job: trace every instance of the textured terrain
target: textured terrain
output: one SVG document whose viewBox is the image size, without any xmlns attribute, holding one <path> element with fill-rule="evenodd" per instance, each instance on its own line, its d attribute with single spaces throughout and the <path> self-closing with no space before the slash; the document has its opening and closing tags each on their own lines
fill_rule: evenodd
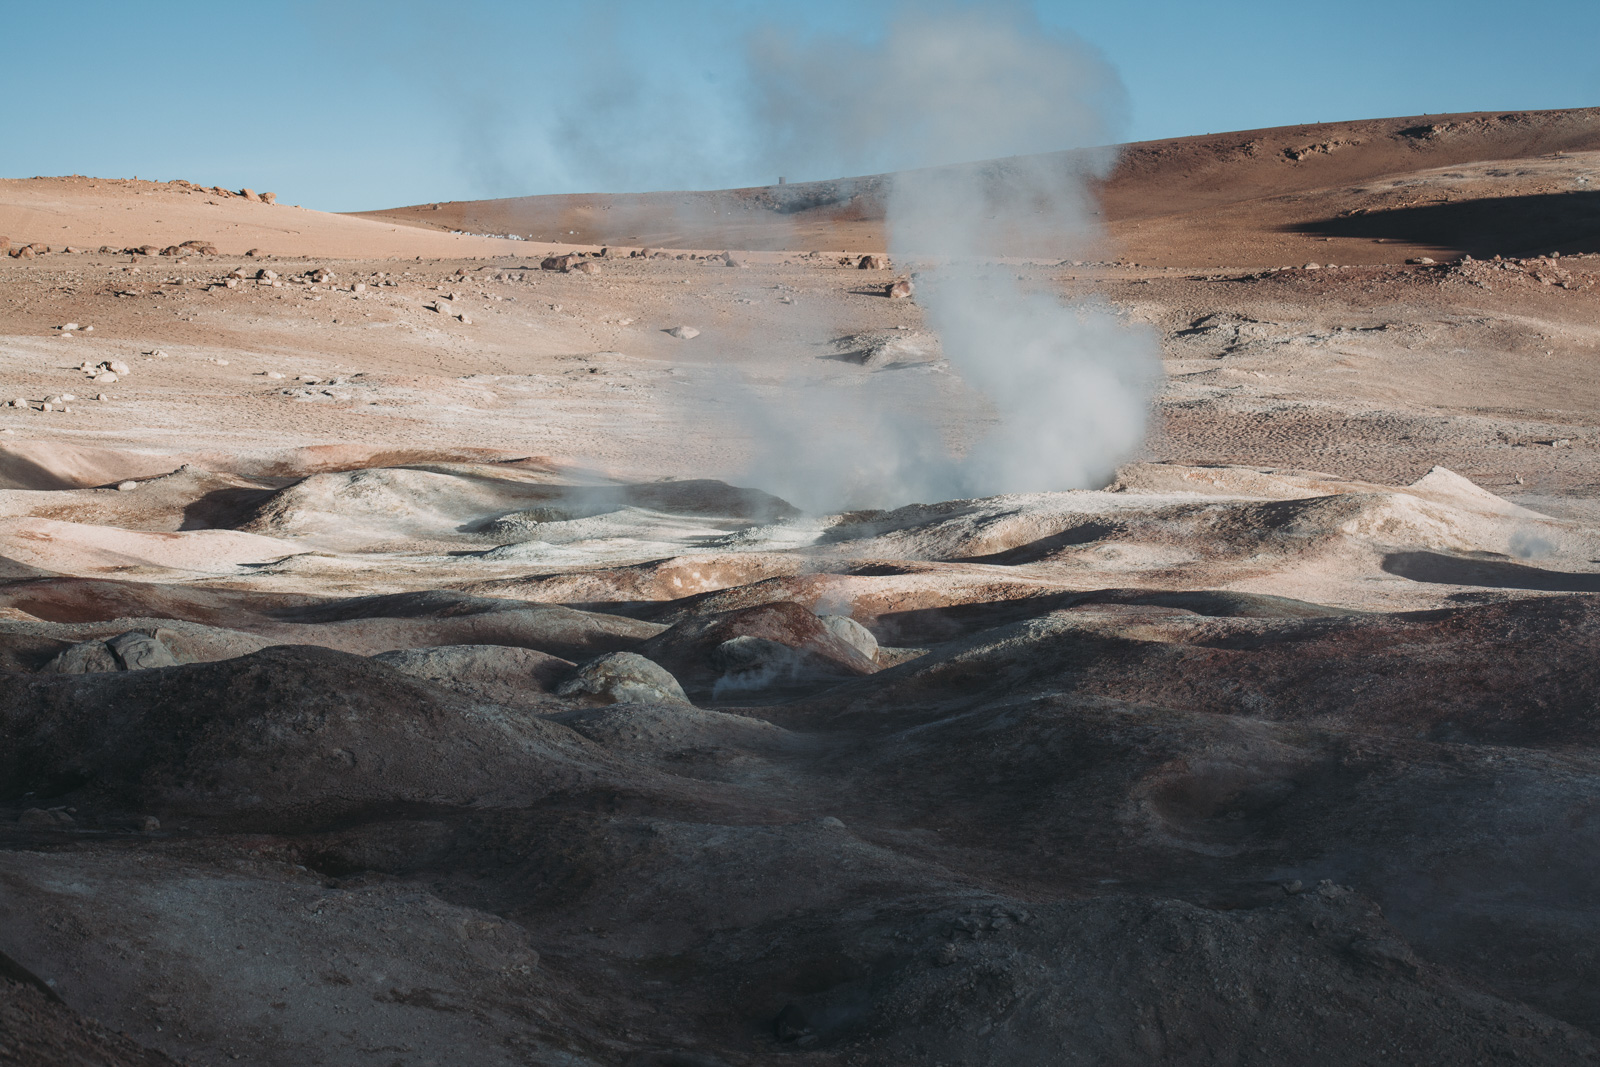
<svg viewBox="0 0 1600 1067">
<path fill-rule="evenodd" d="M 1342 124 L 1131 146 L 1102 191 L 1105 250 L 1049 254 L 1050 234 L 997 249 L 1029 288 L 1103 303 L 1159 341 L 1165 363 L 1145 451 L 1097 488 L 847 510 L 795 507 L 764 444 L 772 415 L 845 392 L 936 415 L 948 440 L 970 440 L 985 424 L 915 303 L 881 295 L 913 263 L 865 272 L 843 253 L 882 250 L 881 212 L 754 207 L 743 229 L 708 229 L 636 197 L 624 233 L 569 224 L 578 199 L 517 207 L 579 232 L 577 246 L 449 235 L 440 228 L 540 236 L 472 204 L 337 217 L 186 185 L 66 178 L 0 182 L 0 234 L 52 250 L 0 260 L 0 397 L 0 506 L 0 1064 L 632 1065 L 1593 1063 L 1600 1058 L 1600 607 L 1599 228 L 1586 198 L 1600 164 L 1600 116 L 1568 112 Z M 594 274 L 539 269 L 544 255 L 604 246 Z"/>
</svg>

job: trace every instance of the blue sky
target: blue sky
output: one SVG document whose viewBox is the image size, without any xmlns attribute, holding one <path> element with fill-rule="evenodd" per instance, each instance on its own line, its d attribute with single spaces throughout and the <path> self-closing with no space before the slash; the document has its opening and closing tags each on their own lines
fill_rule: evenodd
<svg viewBox="0 0 1600 1067">
<path fill-rule="evenodd" d="M 916 18 L 926 5 L 854 0 L 590 2 L 306 3 L 193 5 L 0 0 L 0 33 L 8 60 L 0 69 L 0 177 L 77 173 L 193 181 L 273 190 L 285 201 L 335 211 L 432 201 L 553 192 L 732 186 L 770 182 L 743 104 L 750 92 L 749 43 L 754 37 L 814 43 L 834 38 L 870 45 L 896 16 Z M 1458 111 L 1600 106 L 1600 1 L 1582 0 L 1518 3 L 1350 0 L 1341 4 L 1039 1 L 956 5 L 1035 19 L 1039 32 L 1074 32 L 1105 57 L 1127 90 L 1120 139 L 1135 140 L 1316 121 Z"/>
</svg>

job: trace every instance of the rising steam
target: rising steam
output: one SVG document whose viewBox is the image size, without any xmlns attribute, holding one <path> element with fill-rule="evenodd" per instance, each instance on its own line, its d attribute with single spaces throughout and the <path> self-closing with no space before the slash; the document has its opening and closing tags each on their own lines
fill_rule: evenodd
<svg viewBox="0 0 1600 1067">
<path fill-rule="evenodd" d="M 770 453 L 756 473 L 765 485 L 812 509 L 895 505 L 913 500 L 1094 487 L 1140 448 L 1160 360 L 1152 337 L 1125 326 L 1101 306 L 1064 303 L 1056 294 L 1030 289 L 1002 264 L 984 258 L 1009 242 L 1043 234 L 1067 235 L 1054 254 L 1063 257 L 1095 236 L 1087 184 L 1113 162 L 1108 151 L 1058 152 L 1111 141 L 1123 94 L 1106 62 L 1078 39 L 1048 30 L 1020 8 L 905 10 L 876 48 L 829 40 L 799 47 L 770 38 L 759 42 L 755 59 L 762 117 L 771 133 L 778 172 L 815 177 L 897 170 L 888 201 L 891 253 L 900 265 L 918 265 L 917 296 L 952 368 L 988 407 L 989 430 L 975 441 L 949 441 L 936 427 L 951 403 L 925 386 L 906 404 L 907 380 L 805 398 L 804 415 L 765 411 L 761 422 Z"/>
</svg>

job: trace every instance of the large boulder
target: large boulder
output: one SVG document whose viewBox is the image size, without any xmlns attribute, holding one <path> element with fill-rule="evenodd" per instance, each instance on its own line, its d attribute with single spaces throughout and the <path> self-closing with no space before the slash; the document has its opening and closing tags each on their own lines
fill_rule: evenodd
<svg viewBox="0 0 1600 1067">
<path fill-rule="evenodd" d="M 820 615 L 820 620 L 831 634 L 855 648 L 867 658 L 876 662 L 879 646 L 878 641 L 871 631 L 848 615 Z"/>
<path fill-rule="evenodd" d="M 151 631 L 129 631 L 108 639 L 97 639 L 81 642 L 66 649 L 42 667 L 40 673 L 57 674 L 78 674 L 140 670 L 178 665 L 179 661 L 162 639 L 162 630 Z"/>
<path fill-rule="evenodd" d="M 577 672 L 556 690 L 559 696 L 584 699 L 597 704 L 634 703 L 689 704 L 688 699 L 677 679 L 666 669 L 644 656 L 628 652 L 614 652 L 590 660 L 578 668 Z"/>
<path fill-rule="evenodd" d="M 686 619 L 641 644 L 637 652 L 666 666 L 691 692 L 765 688 L 839 681 L 874 673 L 878 668 L 874 660 L 849 641 L 838 636 L 817 616 L 799 603 L 778 602 Z"/>
</svg>

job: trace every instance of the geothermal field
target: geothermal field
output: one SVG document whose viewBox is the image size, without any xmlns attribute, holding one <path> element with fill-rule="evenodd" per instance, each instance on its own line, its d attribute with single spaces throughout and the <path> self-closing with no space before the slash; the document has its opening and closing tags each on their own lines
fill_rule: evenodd
<svg viewBox="0 0 1600 1067">
<path fill-rule="evenodd" d="M 1600 109 L 1417 117 L 1241 132 L 757 189 L 423 204 L 340 216 L 202 184 L 68 176 L 0 181 L 0 731 L 0 1064 L 61 1065 L 816 1067 L 893 1064 L 1591 1064 L 1600 1047 Z"/>
</svg>

